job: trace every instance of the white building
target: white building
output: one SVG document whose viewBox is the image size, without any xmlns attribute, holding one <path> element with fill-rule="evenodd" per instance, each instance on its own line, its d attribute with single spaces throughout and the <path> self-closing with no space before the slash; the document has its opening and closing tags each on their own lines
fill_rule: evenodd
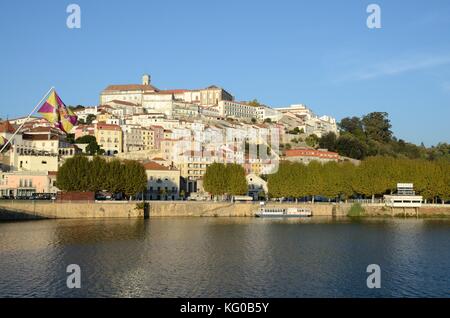
<svg viewBox="0 0 450 318">
<path fill-rule="evenodd" d="M 178 200 L 180 191 L 180 171 L 176 169 L 169 167 L 164 166 L 152 161 L 150 161 L 146 163 L 145 162 L 144 166 L 147 176 L 147 190 L 145 196 L 147 200 Z"/>
<path fill-rule="evenodd" d="M 146 74 L 142 76 L 142 84 L 111 85 L 106 88 L 101 92 L 100 99 L 100 104 L 103 105 L 113 101 L 124 101 L 133 103 L 139 105 L 143 105 L 143 95 L 147 93 L 151 93 L 159 91 L 158 89 L 150 84 L 150 76 Z"/>
<path fill-rule="evenodd" d="M 294 122 L 298 122 L 298 125 L 296 127 L 303 130 L 305 134 L 310 135 L 314 134 L 320 137 L 324 134 L 331 132 L 338 134 L 338 130 L 336 120 L 335 118 L 328 116 L 323 116 L 319 117 L 312 112 L 309 108 L 302 104 L 295 104 L 285 108 L 276 108 L 276 110 L 283 114 L 284 116 L 289 119 L 288 121 Z"/>
</svg>

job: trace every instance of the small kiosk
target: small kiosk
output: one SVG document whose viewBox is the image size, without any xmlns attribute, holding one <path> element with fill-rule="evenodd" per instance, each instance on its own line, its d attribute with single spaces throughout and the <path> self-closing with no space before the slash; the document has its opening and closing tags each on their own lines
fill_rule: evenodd
<svg viewBox="0 0 450 318">
<path fill-rule="evenodd" d="M 416 195 L 413 187 L 413 183 L 397 183 L 397 193 L 392 195 L 384 195 L 384 201 L 387 207 L 391 207 L 391 211 L 393 212 L 394 208 L 402 208 L 406 216 L 406 208 L 414 208 L 417 216 L 418 216 L 418 209 L 422 206 L 423 198 L 424 197 Z"/>
</svg>

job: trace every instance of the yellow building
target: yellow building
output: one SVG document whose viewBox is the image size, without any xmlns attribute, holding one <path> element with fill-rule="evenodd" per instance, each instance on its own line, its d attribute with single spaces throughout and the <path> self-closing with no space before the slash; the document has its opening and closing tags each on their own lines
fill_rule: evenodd
<svg viewBox="0 0 450 318">
<path fill-rule="evenodd" d="M 106 155 L 112 155 L 117 154 L 122 152 L 122 141 L 123 137 L 121 128 L 117 125 L 99 123 L 95 125 L 95 135 L 98 145 L 99 143 L 100 148 L 104 150 Z"/>
<path fill-rule="evenodd" d="M 114 116 L 112 114 L 105 111 L 101 111 L 97 116 L 97 118 L 96 118 L 98 122 L 105 122 L 110 119 L 114 118 Z"/>
<path fill-rule="evenodd" d="M 154 131 L 148 128 L 146 128 L 142 127 L 141 129 L 142 139 L 142 143 L 145 151 L 146 150 L 151 150 L 155 149 L 154 140 Z"/>
</svg>

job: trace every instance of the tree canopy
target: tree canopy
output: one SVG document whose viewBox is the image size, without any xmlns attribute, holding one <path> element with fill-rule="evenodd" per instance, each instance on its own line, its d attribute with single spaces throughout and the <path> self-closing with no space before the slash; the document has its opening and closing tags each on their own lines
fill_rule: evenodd
<svg viewBox="0 0 450 318">
<path fill-rule="evenodd" d="M 248 189 L 244 169 L 241 165 L 232 163 L 225 164 L 221 163 L 213 163 L 208 166 L 203 179 L 203 188 L 213 196 L 228 194 L 229 195 L 242 195 L 247 193 Z"/>
<path fill-rule="evenodd" d="M 347 117 L 342 119 L 338 124 L 340 132 L 339 137 L 331 132 L 323 135 L 318 141 L 319 146 L 337 152 L 342 155 L 356 159 L 363 159 L 367 157 L 383 155 L 399 158 L 422 159 L 426 159 L 433 160 L 444 157 L 450 160 L 450 145 L 446 143 L 441 143 L 436 146 L 427 149 L 423 144 L 420 146 L 396 138 L 391 130 L 392 126 L 386 112 L 373 112 L 361 117 Z"/>
<path fill-rule="evenodd" d="M 397 183 L 413 183 L 417 194 L 421 195 L 426 199 L 436 201 L 437 199 L 444 200 L 450 199 L 450 161 L 443 159 L 432 161 L 420 159 L 402 159 L 384 156 L 375 156 L 362 161 L 358 167 L 349 162 L 330 162 L 322 164 L 317 161 L 313 161 L 309 164 L 286 162 L 281 163 L 277 172 L 268 176 L 269 195 L 274 198 L 297 198 L 317 196 L 323 196 L 331 199 L 338 198 L 360 197 L 369 198 L 392 193 L 396 188 Z"/>
<path fill-rule="evenodd" d="M 128 197 L 135 195 L 145 190 L 147 183 L 147 178 L 144 167 L 138 162 L 129 160 L 125 161 L 113 160 L 109 162 L 102 158 L 97 156 L 90 160 L 84 156 L 77 155 L 67 159 L 59 169 L 57 175 L 57 187 L 63 191 L 93 191 L 91 192 L 106 191 L 112 193 L 122 193 Z"/>
<path fill-rule="evenodd" d="M 86 148 L 86 152 L 91 155 L 102 154 L 104 153 L 104 149 L 103 151 L 98 144 L 96 139 L 95 136 L 87 135 L 80 137 L 75 140 L 75 143 L 82 144 L 89 144 Z"/>
</svg>

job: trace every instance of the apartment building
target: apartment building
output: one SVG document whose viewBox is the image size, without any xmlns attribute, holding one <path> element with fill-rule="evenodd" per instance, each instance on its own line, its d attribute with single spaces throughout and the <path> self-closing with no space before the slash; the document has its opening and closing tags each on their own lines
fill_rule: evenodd
<svg viewBox="0 0 450 318">
<path fill-rule="evenodd" d="M 143 138 L 145 136 L 143 132 L 142 131 L 143 127 L 142 129 L 139 125 L 123 125 L 121 126 L 123 133 L 123 152 L 127 152 L 140 151 L 145 149 Z"/>
<path fill-rule="evenodd" d="M 98 144 L 100 148 L 104 150 L 106 155 L 112 155 L 117 154 L 122 152 L 123 139 L 123 135 L 121 127 L 117 125 L 113 125 L 101 123 L 97 123 L 95 126 L 95 136 Z"/>
<path fill-rule="evenodd" d="M 144 197 L 148 200 L 178 200 L 180 192 L 180 171 L 172 167 L 167 167 L 159 164 L 153 161 L 146 162 L 144 165 L 147 177 L 147 189 Z"/>
</svg>

